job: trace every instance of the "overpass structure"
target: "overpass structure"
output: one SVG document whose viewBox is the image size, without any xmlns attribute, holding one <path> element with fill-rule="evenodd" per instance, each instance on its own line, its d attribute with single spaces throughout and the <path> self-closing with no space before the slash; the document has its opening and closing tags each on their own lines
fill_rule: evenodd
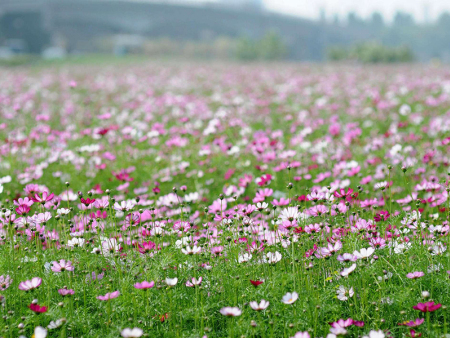
<svg viewBox="0 0 450 338">
<path fill-rule="evenodd" d="M 82 42 L 93 37 L 120 34 L 133 34 L 150 37 L 168 37 L 176 39 L 200 39 L 207 31 L 209 35 L 237 37 L 244 35 L 253 38 L 259 37 L 271 30 L 277 31 L 289 46 L 290 58 L 314 60 L 320 58 L 321 52 L 319 43 L 310 44 L 311 41 L 321 41 L 321 31 L 317 23 L 296 17 L 277 14 L 257 9 L 242 8 L 235 6 L 227 6 L 222 3 L 204 3 L 192 2 L 129 0 L 0 0 L 0 30 L 6 38 L 24 39 L 29 45 L 31 52 L 38 52 L 49 43 L 52 35 L 63 36 L 68 43 L 68 48 L 76 49 Z"/>
</svg>

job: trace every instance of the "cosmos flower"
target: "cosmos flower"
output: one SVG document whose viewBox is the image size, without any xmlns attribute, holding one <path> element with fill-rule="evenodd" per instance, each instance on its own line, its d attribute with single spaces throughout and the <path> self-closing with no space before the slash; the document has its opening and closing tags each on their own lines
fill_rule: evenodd
<svg viewBox="0 0 450 338">
<path fill-rule="evenodd" d="M 74 268 L 71 261 L 61 260 L 59 262 L 53 261 L 52 264 L 51 270 L 56 273 L 62 272 L 65 271 L 74 271 Z"/>
<path fill-rule="evenodd" d="M 363 338 L 384 338 L 386 337 L 383 331 L 379 330 L 380 331 L 371 330 L 367 336 L 363 336 Z"/>
<path fill-rule="evenodd" d="M 168 276 L 165 280 L 166 284 L 169 286 L 175 286 L 177 284 L 178 280 L 178 278 L 174 277 L 176 278 L 168 278 Z"/>
<path fill-rule="evenodd" d="M 41 285 L 42 281 L 43 280 L 39 277 L 35 277 L 30 280 L 27 280 L 19 283 L 19 286 L 18 286 L 20 290 L 27 291 L 32 290 L 37 288 Z"/>
<path fill-rule="evenodd" d="M 350 267 L 346 268 L 345 268 L 340 272 L 341 276 L 346 277 L 352 273 L 356 268 L 356 264 L 352 264 Z"/>
<path fill-rule="evenodd" d="M 422 312 L 433 312 L 437 310 L 442 307 L 442 304 L 438 303 L 439 304 L 436 304 L 432 301 L 429 302 L 421 303 L 416 304 L 418 305 L 413 306 L 413 309 L 418 310 Z"/>
<path fill-rule="evenodd" d="M 258 302 L 256 301 L 251 301 L 249 304 L 252 309 L 256 311 L 266 310 L 270 303 L 267 301 L 263 299 L 262 299 L 258 305 Z"/>
<path fill-rule="evenodd" d="M 107 293 L 103 296 L 101 295 L 96 297 L 97 299 L 103 301 L 107 301 L 116 298 L 120 295 L 120 292 L 118 291 L 113 291 L 115 292 Z"/>
<path fill-rule="evenodd" d="M 351 289 L 346 289 L 344 286 L 340 285 L 337 290 L 337 298 L 342 301 L 345 301 L 352 297 L 353 297 L 354 293 L 353 287 L 349 288 Z"/>
<path fill-rule="evenodd" d="M 48 308 L 49 307 L 44 306 L 40 306 L 37 304 L 33 303 L 28 306 L 33 312 L 34 312 L 38 314 L 47 312 Z"/>
<path fill-rule="evenodd" d="M 34 334 L 33 337 L 36 338 L 46 338 L 47 336 L 47 330 L 44 328 L 40 326 L 36 326 L 34 330 Z M 19 336 L 19 338 L 27 338 L 24 336 Z"/>
<path fill-rule="evenodd" d="M 298 332 L 292 337 L 289 338 L 311 338 L 310 334 L 306 331 L 304 332 Z"/>
<path fill-rule="evenodd" d="M 197 254 L 201 252 L 201 248 L 195 245 L 191 248 L 189 245 L 185 247 L 187 248 L 183 248 L 181 249 L 182 253 L 186 254 L 187 255 L 192 255 Z"/>
<path fill-rule="evenodd" d="M 425 319 L 423 318 L 418 318 L 413 321 L 406 321 L 402 323 L 397 324 L 401 326 L 415 327 L 419 326 L 423 323 Z"/>
<path fill-rule="evenodd" d="M 283 296 L 281 301 L 286 304 L 293 304 L 298 298 L 298 294 L 295 292 L 290 293 L 288 292 Z"/>
<path fill-rule="evenodd" d="M 235 307 L 223 307 L 220 311 L 221 314 L 225 316 L 232 317 L 240 316 L 242 313 L 242 312 L 239 308 Z"/>
<path fill-rule="evenodd" d="M 407 278 L 414 279 L 419 278 L 425 275 L 424 274 L 424 273 L 420 271 L 416 271 L 416 272 L 409 273 L 405 276 L 407 276 Z"/>
<path fill-rule="evenodd" d="M 2 291 L 6 290 L 10 286 L 13 281 L 9 275 L 1 275 L 0 278 L 0 290 Z"/>
<path fill-rule="evenodd" d="M 130 329 L 131 328 L 126 328 L 121 331 L 121 336 L 124 338 L 138 338 L 142 336 L 143 334 L 143 330 L 135 327 L 136 328 Z"/>
<path fill-rule="evenodd" d="M 197 278 L 193 277 L 190 282 L 189 279 L 186 283 L 186 286 L 190 287 L 194 287 L 199 285 L 201 284 L 203 279 L 202 278 L 202 277 Z"/>
<path fill-rule="evenodd" d="M 371 247 L 367 248 L 363 248 L 359 250 L 361 251 L 354 251 L 353 254 L 355 256 L 359 259 L 365 259 L 370 257 L 375 251 L 375 249 Z"/>
<path fill-rule="evenodd" d="M 65 296 L 70 295 L 74 295 L 74 291 L 73 289 L 69 289 L 63 288 L 58 290 L 58 293 L 64 297 Z"/>
<path fill-rule="evenodd" d="M 134 287 L 137 289 L 148 289 L 153 288 L 155 284 L 154 281 L 149 282 L 145 281 L 142 281 L 144 282 L 134 284 Z"/>
</svg>

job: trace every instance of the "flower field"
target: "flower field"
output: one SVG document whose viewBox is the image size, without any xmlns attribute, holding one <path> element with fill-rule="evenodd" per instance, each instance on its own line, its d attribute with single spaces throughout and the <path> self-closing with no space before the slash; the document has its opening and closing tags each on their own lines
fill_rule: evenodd
<svg viewBox="0 0 450 338">
<path fill-rule="evenodd" d="M 153 63 L 138 65 L 0 69 L 0 337 L 5 337 L 217 337 L 310 337 L 450 337 L 449 165 L 450 161 L 450 69 L 444 67 L 270 64 L 266 65 Z"/>
</svg>

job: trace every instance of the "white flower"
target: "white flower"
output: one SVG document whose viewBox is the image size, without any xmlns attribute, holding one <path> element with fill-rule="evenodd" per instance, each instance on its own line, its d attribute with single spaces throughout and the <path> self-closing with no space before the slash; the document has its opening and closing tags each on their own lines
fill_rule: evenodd
<svg viewBox="0 0 450 338">
<path fill-rule="evenodd" d="M 293 304 L 298 298 L 298 294 L 295 292 L 289 293 L 288 291 L 283 297 L 281 301 L 286 304 Z"/>
<path fill-rule="evenodd" d="M 175 286 L 177 284 L 178 280 L 178 278 L 174 277 L 176 278 L 166 278 L 165 281 L 168 286 Z"/>
<path fill-rule="evenodd" d="M 341 276 L 346 277 L 353 272 L 356 268 L 356 264 L 352 264 L 350 267 L 342 269 L 344 270 L 340 272 Z"/>
<path fill-rule="evenodd" d="M 279 218 L 283 221 L 289 221 L 291 222 L 297 219 L 298 218 L 300 213 L 299 212 L 297 207 L 289 207 L 287 208 L 282 210 L 279 216 Z"/>
<path fill-rule="evenodd" d="M 81 238 L 73 238 L 67 242 L 67 246 L 70 247 L 80 247 L 84 246 L 85 242 L 85 239 Z"/>
<path fill-rule="evenodd" d="M 243 253 L 245 254 L 239 255 L 238 260 L 239 263 L 244 263 L 250 261 L 252 257 L 252 255 L 248 253 Z"/>
<path fill-rule="evenodd" d="M 298 332 L 294 335 L 295 336 L 290 338 L 310 338 L 310 334 L 306 331 L 304 332 Z"/>
<path fill-rule="evenodd" d="M 434 264 L 428 267 L 427 266 L 427 271 L 428 273 L 439 272 L 443 267 L 444 266 L 440 263 L 438 263 L 436 264 L 434 266 Z"/>
<path fill-rule="evenodd" d="M 384 332 L 380 330 L 378 331 L 377 331 L 374 330 L 370 331 L 368 336 L 363 336 L 363 338 L 385 338 L 385 336 Z"/>
<path fill-rule="evenodd" d="M 121 336 L 125 338 L 137 338 L 142 336 L 143 334 L 143 330 L 135 327 L 136 328 L 130 329 L 131 328 L 126 328 L 121 331 Z"/>
<path fill-rule="evenodd" d="M 345 301 L 352 297 L 353 297 L 354 293 L 353 287 L 349 288 L 351 289 L 346 289 L 344 286 L 340 285 L 337 291 L 337 298 L 342 301 Z"/>
<path fill-rule="evenodd" d="M 47 330 L 44 328 L 40 326 L 37 326 L 34 331 L 34 333 L 33 337 L 36 338 L 46 338 L 47 336 Z M 26 338 L 25 336 L 21 336 L 18 338 Z"/>
<path fill-rule="evenodd" d="M 258 202 L 256 206 L 258 208 L 256 209 L 262 210 L 266 209 L 268 207 L 268 203 L 264 202 L 260 203 L 262 202 Z"/>
<path fill-rule="evenodd" d="M 277 250 L 275 253 L 271 252 L 267 253 L 266 256 L 266 262 L 269 264 L 274 264 L 280 261 L 282 257 L 282 256 Z"/>
<path fill-rule="evenodd" d="M 235 307 L 225 307 L 220 310 L 220 313 L 225 316 L 236 317 L 234 316 L 239 316 L 243 313 L 242 312 L 239 308 Z"/>
<path fill-rule="evenodd" d="M 428 298 L 432 295 L 427 291 L 422 291 L 421 296 L 424 298 Z"/>
<path fill-rule="evenodd" d="M 262 299 L 258 305 L 258 302 L 256 301 L 251 301 L 249 304 L 252 309 L 256 311 L 259 311 L 264 310 L 268 307 L 270 303 L 267 301 L 263 299 Z"/>
<path fill-rule="evenodd" d="M 399 254 L 403 253 L 411 247 L 411 243 L 407 242 L 406 243 L 402 243 L 394 242 L 394 252 L 397 254 Z"/>
<path fill-rule="evenodd" d="M 443 244 L 439 242 L 440 243 L 438 243 L 434 245 L 430 248 L 431 252 L 431 255 L 440 255 L 444 253 L 447 249 Z"/>
<path fill-rule="evenodd" d="M 51 330 L 51 329 L 55 329 L 61 326 L 62 325 L 63 325 L 66 320 L 65 318 L 60 318 L 62 319 L 59 319 L 55 321 L 51 321 L 47 327 L 47 328 Z"/>
<path fill-rule="evenodd" d="M 377 189 L 383 190 L 387 187 L 388 183 L 385 181 L 383 182 L 379 182 L 374 185 L 374 188 Z"/>
<path fill-rule="evenodd" d="M 367 248 L 362 248 L 359 252 L 355 250 L 353 253 L 358 259 L 363 259 L 368 258 L 374 253 L 375 249 L 371 247 Z"/>
<path fill-rule="evenodd" d="M 60 215 L 66 215 L 70 213 L 70 209 L 62 208 L 61 208 L 57 210 L 57 214 Z"/>
<path fill-rule="evenodd" d="M 188 244 L 185 249 L 181 249 L 182 253 L 186 254 L 187 255 L 191 255 L 195 254 L 200 253 L 201 249 L 201 248 L 195 245 L 191 248 Z"/>
<path fill-rule="evenodd" d="M 197 192 L 194 192 L 190 193 L 184 196 L 184 200 L 187 202 L 193 202 L 198 200 L 199 198 L 199 193 Z"/>
</svg>

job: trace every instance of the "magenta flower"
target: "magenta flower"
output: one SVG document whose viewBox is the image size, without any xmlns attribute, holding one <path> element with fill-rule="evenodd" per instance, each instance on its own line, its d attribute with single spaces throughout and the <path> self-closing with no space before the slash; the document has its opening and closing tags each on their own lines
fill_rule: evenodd
<svg viewBox="0 0 450 338">
<path fill-rule="evenodd" d="M 420 278 L 420 277 L 424 276 L 424 273 L 420 271 L 416 271 L 416 272 L 409 273 L 405 276 L 407 276 L 407 278 L 412 279 Z"/>
<path fill-rule="evenodd" d="M 59 289 L 58 292 L 59 294 L 63 296 L 63 297 L 68 295 L 72 295 L 74 294 L 74 290 L 72 289 L 68 289 L 62 288 L 64 289 Z"/>
<path fill-rule="evenodd" d="M 377 212 L 375 216 L 374 217 L 375 222 L 378 222 L 387 220 L 390 216 L 390 213 L 386 210 L 381 211 Z"/>
<path fill-rule="evenodd" d="M 134 287 L 137 289 L 148 289 L 153 288 L 155 284 L 154 281 L 149 282 L 145 281 L 141 282 L 143 283 L 138 283 L 134 284 Z"/>
<path fill-rule="evenodd" d="M 35 277 L 30 280 L 25 280 L 27 281 L 20 282 L 18 287 L 20 290 L 27 291 L 37 288 L 41 285 L 42 281 L 43 280 L 39 277 Z"/>
<path fill-rule="evenodd" d="M 39 196 L 39 195 L 37 192 L 33 198 L 31 199 L 35 202 L 39 202 L 37 203 L 46 204 L 44 203 L 51 201 L 54 197 L 54 193 L 50 194 L 46 191 L 44 191 L 43 193 L 42 191 L 42 196 Z"/>
<path fill-rule="evenodd" d="M 33 303 L 28 306 L 32 311 L 34 311 L 36 313 L 43 313 L 47 312 L 48 308 L 49 307 L 44 306 L 40 306 L 37 304 L 33 304 Z"/>
<path fill-rule="evenodd" d="M 120 294 L 120 292 L 118 291 L 113 291 L 115 292 L 105 294 L 104 296 L 97 296 L 96 298 L 99 300 L 103 301 L 107 301 L 111 299 L 117 298 Z"/>
<path fill-rule="evenodd" d="M 59 263 L 55 261 L 52 262 L 53 266 L 51 268 L 52 271 L 56 273 L 62 272 L 67 270 L 68 271 L 74 271 L 74 268 L 71 261 L 61 260 L 60 259 Z"/>
<path fill-rule="evenodd" d="M 415 306 L 413 306 L 413 309 L 418 310 L 422 312 L 432 312 L 438 310 L 440 307 L 441 309 L 442 304 L 435 304 L 432 300 L 431 302 L 419 303 Z"/>
<path fill-rule="evenodd" d="M 413 321 L 409 321 L 409 322 L 406 321 L 402 323 L 397 324 L 401 326 L 415 327 L 419 326 L 423 323 L 425 319 L 423 318 L 418 318 Z"/>
</svg>

